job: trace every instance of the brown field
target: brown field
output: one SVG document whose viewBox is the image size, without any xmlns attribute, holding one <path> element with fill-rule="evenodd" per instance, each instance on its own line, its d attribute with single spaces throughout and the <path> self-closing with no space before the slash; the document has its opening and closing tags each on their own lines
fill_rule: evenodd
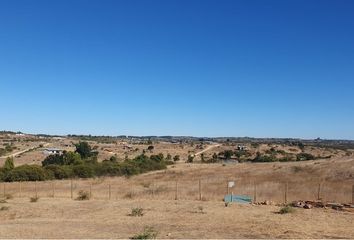
<svg viewBox="0 0 354 240">
<path fill-rule="evenodd" d="M 67 199 L 53 199 L 43 198 L 33 204 L 27 199 L 14 199 L 5 204 L 10 209 L 0 212 L 0 236 L 8 238 L 68 238 L 72 239 L 87 238 L 129 238 L 143 231 L 144 227 L 149 226 L 154 228 L 158 233 L 157 238 L 193 238 L 197 239 L 204 238 L 354 238 L 354 233 L 353 225 L 354 217 L 353 213 L 319 209 L 297 209 L 295 213 L 281 215 L 277 213 L 281 207 L 272 206 L 232 205 L 226 208 L 222 202 L 208 201 L 139 200 L 129 200 L 109 201 L 103 200 L 75 201 Z M 131 209 L 137 207 L 144 208 L 144 215 L 140 217 L 129 216 Z"/>
</svg>

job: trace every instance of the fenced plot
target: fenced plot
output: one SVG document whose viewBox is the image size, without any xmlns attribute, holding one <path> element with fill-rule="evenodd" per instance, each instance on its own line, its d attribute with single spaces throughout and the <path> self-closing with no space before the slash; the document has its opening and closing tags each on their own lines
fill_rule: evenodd
<svg viewBox="0 0 354 240">
<path fill-rule="evenodd" d="M 177 200 L 222 201 L 225 194 L 230 193 L 240 195 L 247 195 L 252 197 L 253 201 L 259 202 L 268 200 L 279 203 L 288 202 L 296 200 L 316 200 L 320 199 L 325 201 L 336 202 L 350 203 L 354 201 L 354 184 L 344 184 L 340 182 L 322 182 L 318 181 L 304 182 L 281 182 L 273 181 L 255 182 L 251 180 L 218 178 L 200 178 L 191 180 L 159 181 L 152 180 L 146 181 L 140 181 L 124 178 L 111 178 L 79 179 L 61 180 L 37 182 L 23 182 L 1 183 L 0 194 L 4 197 L 38 197 L 69 198 L 76 199 L 80 190 L 89 192 L 91 199 L 104 200 L 133 199 Z M 228 189 L 228 182 L 231 180 L 235 181 L 235 186 Z"/>
</svg>

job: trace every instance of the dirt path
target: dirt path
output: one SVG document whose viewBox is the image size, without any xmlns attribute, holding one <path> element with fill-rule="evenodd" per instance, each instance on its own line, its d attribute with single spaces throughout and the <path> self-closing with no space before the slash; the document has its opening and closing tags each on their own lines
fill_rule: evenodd
<svg viewBox="0 0 354 240">
<path fill-rule="evenodd" d="M 35 146 L 30 148 L 14 153 L 4 156 L 1 156 L 0 159 L 2 159 L 10 157 L 14 157 L 21 154 L 32 150 L 38 148 L 38 146 Z M 47 143 L 43 145 L 45 147 L 49 145 L 49 143 Z"/>
<path fill-rule="evenodd" d="M 195 156 L 197 156 L 201 154 L 214 148 L 217 147 L 221 146 L 221 144 L 214 144 L 212 145 L 211 145 L 201 151 L 196 153 Z"/>
</svg>

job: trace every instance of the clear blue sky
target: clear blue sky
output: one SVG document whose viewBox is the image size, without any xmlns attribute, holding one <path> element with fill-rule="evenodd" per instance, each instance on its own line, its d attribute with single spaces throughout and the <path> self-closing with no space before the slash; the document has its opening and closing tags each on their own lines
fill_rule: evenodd
<svg viewBox="0 0 354 240">
<path fill-rule="evenodd" d="M 246 0 L 242 1 L 140 0 L 113 1 L 17 0 L 0 0 L 0 129 L 37 133 L 61 134 L 130 135 L 172 135 L 331 138 L 354 139 L 354 0 L 315 1 L 301 0 L 258 1 Z"/>
</svg>

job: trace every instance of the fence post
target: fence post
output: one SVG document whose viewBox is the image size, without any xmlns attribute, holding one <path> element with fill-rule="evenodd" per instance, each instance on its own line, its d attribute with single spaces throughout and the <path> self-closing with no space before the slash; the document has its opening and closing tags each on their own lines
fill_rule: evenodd
<svg viewBox="0 0 354 240">
<path fill-rule="evenodd" d="M 229 180 L 227 180 L 227 195 L 229 195 Z"/>
<path fill-rule="evenodd" d="M 354 185 L 352 185 L 352 204 L 354 204 Z"/>
<path fill-rule="evenodd" d="M 201 179 L 199 179 L 199 199 L 201 202 L 202 198 L 202 194 L 201 183 Z"/>
<path fill-rule="evenodd" d="M 317 196 L 317 200 L 321 200 L 320 196 L 321 194 L 321 183 L 319 183 L 318 186 Z"/>
<path fill-rule="evenodd" d="M 152 196 L 154 200 L 155 185 L 155 179 L 153 182 L 152 191 Z"/>
<path fill-rule="evenodd" d="M 175 200 L 178 200 L 178 182 L 176 179 L 175 186 Z"/>
<path fill-rule="evenodd" d="M 285 188 L 284 197 L 285 203 L 287 203 L 288 191 L 288 182 L 285 183 Z"/>
<path fill-rule="evenodd" d="M 111 200 L 111 184 L 109 184 L 109 200 Z"/>
<path fill-rule="evenodd" d="M 71 177 L 71 199 L 73 199 L 73 181 Z"/>
<path fill-rule="evenodd" d="M 257 201 L 257 186 L 255 182 L 254 183 L 254 203 L 258 202 Z"/>
</svg>

